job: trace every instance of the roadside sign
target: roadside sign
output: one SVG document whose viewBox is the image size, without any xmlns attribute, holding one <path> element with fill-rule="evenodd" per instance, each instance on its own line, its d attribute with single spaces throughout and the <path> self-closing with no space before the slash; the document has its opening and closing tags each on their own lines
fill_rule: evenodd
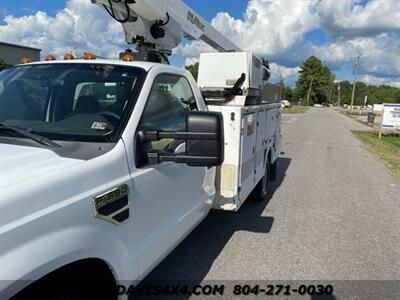
<svg viewBox="0 0 400 300">
<path fill-rule="evenodd" d="M 400 104 L 383 104 L 383 118 L 382 127 L 387 128 L 400 128 Z"/>
</svg>

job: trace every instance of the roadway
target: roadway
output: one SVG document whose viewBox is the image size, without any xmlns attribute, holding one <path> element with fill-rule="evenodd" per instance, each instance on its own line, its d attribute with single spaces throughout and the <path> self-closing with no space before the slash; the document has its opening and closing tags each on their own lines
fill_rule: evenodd
<svg viewBox="0 0 400 300">
<path fill-rule="evenodd" d="M 361 142 L 353 136 L 351 130 L 369 130 L 366 126 L 328 109 L 311 109 L 308 113 L 301 115 L 284 115 L 282 122 L 283 141 L 277 181 L 271 185 L 269 201 L 258 203 L 250 200 L 236 213 L 213 211 L 198 228 L 193 231 L 147 278 L 145 282 L 156 280 L 189 280 L 200 283 L 212 282 L 216 280 L 284 280 L 369 280 L 400 280 L 400 181 L 390 175 L 383 162 L 367 151 Z M 369 287 L 369 281 L 363 281 Z"/>
</svg>

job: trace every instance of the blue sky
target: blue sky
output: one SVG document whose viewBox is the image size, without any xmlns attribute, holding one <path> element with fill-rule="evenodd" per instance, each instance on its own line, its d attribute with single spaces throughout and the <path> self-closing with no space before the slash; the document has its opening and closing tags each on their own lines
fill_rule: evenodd
<svg viewBox="0 0 400 300">
<path fill-rule="evenodd" d="M 49 1 L 37 0 L 15 0 L 11 1 L 7 0 L 0 0 L 0 24 L 4 24 L 4 16 L 10 14 L 16 17 L 22 17 L 40 10 L 44 12 L 50 16 L 54 16 L 66 6 L 66 0 L 53 0 Z M 224 1 L 206 0 L 187 0 L 184 2 L 195 10 L 202 16 L 210 22 L 215 17 L 218 12 L 224 11 L 229 12 L 233 17 L 240 18 L 242 17 L 247 5 L 247 0 Z M 185 58 L 181 56 L 173 56 L 171 62 L 177 65 L 184 65 L 185 61 Z"/>
<path fill-rule="evenodd" d="M 13 1 L 7 0 L 0 0 L 0 6 L 6 10 L 6 14 L 11 14 L 16 17 L 19 17 L 34 13 L 38 10 L 44 11 L 50 15 L 55 15 L 59 11 L 65 7 L 65 2 L 67 1 L 61 0 L 53 0 L 49 1 L 37 0 L 11 0 Z M 2 18 L 5 14 L 5 11 L 2 11 Z"/>
<path fill-rule="evenodd" d="M 27 14 L 31 14 L 38 10 L 45 11 L 48 15 L 53 16 L 65 7 L 66 0 L 4 0 L 0 0 L 0 5 L 7 10 L 7 12 L 17 17 L 23 16 Z M 248 2 L 244 0 L 220 1 L 216 0 L 187 0 L 186 3 L 201 14 L 205 19 L 211 20 L 218 12 L 225 11 L 229 12 L 233 16 L 240 18 L 245 10 Z"/>
<path fill-rule="evenodd" d="M 247 51 L 252 51 L 269 59 L 273 66 L 274 81 L 282 75 L 287 83 L 294 84 L 297 77 L 298 67 L 304 59 L 311 55 L 316 55 L 335 72 L 337 78 L 351 80 L 353 76 L 353 66 L 357 55 L 361 55 L 360 72 L 360 80 L 373 84 L 389 84 L 400 87 L 400 58 L 398 54 L 400 43 L 400 0 L 297 0 L 183 0 L 211 23 L 214 18 L 213 25 L 242 48 Z M 125 47 L 121 29 L 104 15 L 99 15 L 98 8 L 90 4 L 90 0 L 0 0 L 0 40 L 25 44 L 41 48 L 46 52 L 60 53 L 69 47 L 76 46 L 81 49 L 104 53 L 115 53 Z M 199 42 L 189 43 L 185 40 L 172 59 L 173 64 L 182 65 L 196 61 L 200 52 L 210 50 Z M 80 28 L 89 24 L 96 24 L 91 32 L 83 33 Z M 69 32 L 64 28 L 60 30 L 60 24 L 69 24 L 74 32 Z M 37 12 L 42 11 L 44 15 Z"/>
</svg>

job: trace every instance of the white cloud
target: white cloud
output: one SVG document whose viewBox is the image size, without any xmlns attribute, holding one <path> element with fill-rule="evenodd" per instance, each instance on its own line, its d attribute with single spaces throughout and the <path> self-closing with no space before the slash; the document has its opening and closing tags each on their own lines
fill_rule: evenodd
<svg viewBox="0 0 400 300">
<path fill-rule="evenodd" d="M 199 62 L 199 59 L 197 58 L 193 58 L 190 57 L 186 58 L 185 62 L 185 66 L 187 66 L 195 64 Z"/>
<path fill-rule="evenodd" d="M 400 78 L 383 78 L 370 75 L 365 75 L 361 78 L 363 82 L 370 85 L 374 85 L 378 86 L 379 85 L 383 85 L 383 84 L 395 87 L 400 88 Z"/>
<path fill-rule="evenodd" d="M 384 33 L 374 37 L 356 38 L 351 40 L 335 42 L 333 43 L 320 46 L 310 45 L 307 51 L 315 55 L 321 59 L 327 64 L 336 67 L 342 64 L 351 62 L 352 64 L 355 60 L 356 56 L 361 56 L 360 71 L 384 77 L 400 76 L 400 57 L 399 53 L 400 49 L 400 39 L 394 37 L 388 34 Z"/>
<path fill-rule="evenodd" d="M 284 79 L 291 76 L 298 74 L 298 71 L 301 69 L 298 67 L 291 68 L 282 66 L 275 63 L 270 63 L 271 77 L 270 81 L 275 82 L 279 82 L 281 78 Z"/>
<path fill-rule="evenodd" d="M 284 78 L 295 74 L 302 61 L 311 55 L 316 55 L 332 68 L 339 69 L 344 64 L 353 63 L 356 56 L 361 54 L 361 76 L 370 76 L 393 82 L 400 82 L 400 49 L 400 0 L 371 0 L 364 4 L 357 0 L 341 1 L 325 0 L 250 0 L 242 19 L 235 19 L 227 13 L 221 12 L 212 20 L 211 24 L 245 50 L 254 52 L 271 60 L 273 78 L 279 78 L 281 72 Z M 80 52 L 89 51 L 105 57 L 116 57 L 121 50 L 127 47 L 121 25 L 110 18 L 105 11 L 85 0 L 69 0 L 65 8 L 54 17 L 48 16 L 44 11 L 18 18 L 11 16 L 5 16 L 5 25 L 0 26 L 0 40 L 42 48 L 42 54 L 53 53 L 59 56 L 76 47 Z M 188 65 L 197 61 L 200 53 L 214 50 L 200 40 L 177 47 L 173 54 L 184 56 Z M 320 46 L 304 39 L 305 34 L 317 28 L 324 30 L 331 39 Z"/>
<path fill-rule="evenodd" d="M 69 0 L 65 8 L 54 17 L 50 17 L 46 13 L 39 11 L 35 14 L 17 18 L 10 15 L 6 16 L 4 20 L 6 24 L 0 27 L 0 40 L 10 42 L 27 45 L 43 49 L 42 55 L 50 53 L 60 56 L 76 47 L 79 52 L 93 52 L 100 56 L 111 57 L 116 57 L 120 50 L 126 48 L 123 31 L 121 25 L 112 20 L 103 10 L 86 0 Z"/>
<path fill-rule="evenodd" d="M 359 0 L 343 1 L 324 0 L 320 1 L 264 0 L 250 0 L 243 19 L 235 19 L 227 13 L 219 13 L 212 21 L 213 26 L 231 39 L 243 49 L 247 51 L 252 51 L 284 67 L 291 68 L 300 65 L 302 61 L 311 55 L 316 55 L 332 68 L 339 69 L 345 64 L 353 63 L 357 55 L 362 56 L 361 71 L 380 77 L 398 77 L 400 73 L 400 33 L 400 0 L 371 0 L 365 4 L 361 4 Z M 321 45 L 314 44 L 304 40 L 304 34 L 318 28 L 322 29 L 335 38 Z M 191 57 L 196 57 L 201 49 L 199 42 L 195 42 L 193 45 L 186 45 L 181 54 Z"/>
<path fill-rule="evenodd" d="M 212 21 L 212 25 L 231 39 L 244 50 L 254 52 L 261 55 L 275 55 L 290 48 L 303 39 L 304 34 L 318 26 L 319 18 L 314 12 L 318 1 L 314 0 L 306 1 L 284 1 L 262 0 L 250 0 L 246 10 L 244 20 L 235 19 L 226 13 L 219 13 Z"/>
<path fill-rule="evenodd" d="M 176 55 L 181 55 L 192 60 L 197 59 L 197 61 L 201 53 L 211 52 L 215 52 L 215 50 L 211 47 L 205 43 L 201 41 L 195 41 L 184 45 L 182 44 L 181 44 L 173 50 L 173 54 Z"/>
<path fill-rule="evenodd" d="M 321 25 L 330 35 L 340 37 L 352 37 L 369 36 L 391 31 L 400 31 L 400 1 L 396 0 L 372 0 L 362 5 L 359 0 L 343 1 L 320 1 L 317 11 L 321 20 Z"/>
<path fill-rule="evenodd" d="M 318 17 L 313 12 L 318 1 L 314 0 L 310 1 L 290 1 L 256 0 L 250 0 L 244 16 L 244 20 L 235 19 L 226 13 L 219 13 L 211 22 L 214 27 L 227 36 L 241 48 L 246 51 L 254 52 L 262 56 L 278 55 L 283 51 L 291 49 L 297 43 L 302 40 L 305 33 L 317 27 L 318 23 Z M 216 51 L 202 41 L 197 41 L 184 45 L 178 46 L 173 53 L 186 57 L 186 64 L 190 64 L 197 61 L 200 53 Z M 293 68 L 281 66 L 275 63 L 271 64 L 272 80 L 276 81 L 279 80 L 281 73 L 284 78 L 297 73 L 298 67 Z"/>
</svg>

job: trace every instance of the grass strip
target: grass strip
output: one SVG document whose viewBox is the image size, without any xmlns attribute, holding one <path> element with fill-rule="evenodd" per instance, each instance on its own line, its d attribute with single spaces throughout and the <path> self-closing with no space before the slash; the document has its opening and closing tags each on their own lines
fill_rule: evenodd
<svg viewBox="0 0 400 300">
<path fill-rule="evenodd" d="M 353 133 L 363 142 L 364 142 L 369 150 L 384 160 L 387 166 L 391 171 L 394 176 L 400 177 L 400 136 L 396 135 L 391 135 L 383 136 L 379 141 L 378 134 L 374 132 L 362 131 L 357 131 Z"/>
<path fill-rule="evenodd" d="M 303 114 L 309 111 L 310 107 L 304 106 L 291 106 L 293 107 L 288 107 L 284 108 L 282 112 L 284 113 L 299 114 Z"/>
</svg>

